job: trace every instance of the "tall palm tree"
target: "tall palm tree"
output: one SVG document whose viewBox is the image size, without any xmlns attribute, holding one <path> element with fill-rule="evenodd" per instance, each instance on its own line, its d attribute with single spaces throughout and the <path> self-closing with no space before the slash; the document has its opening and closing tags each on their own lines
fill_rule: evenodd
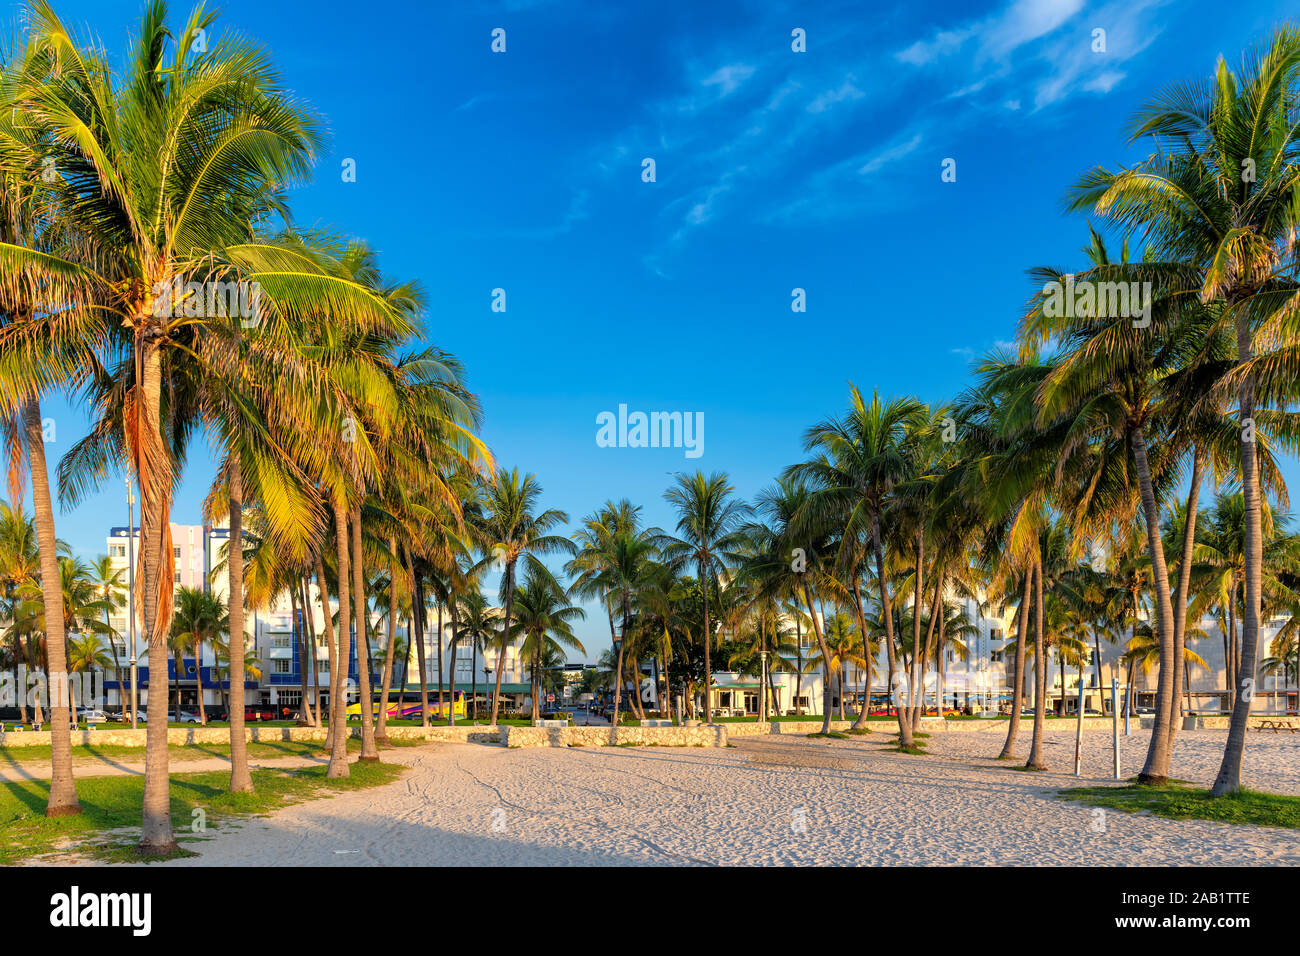
<svg viewBox="0 0 1300 956">
<path fill-rule="evenodd" d="M 895 614 L 885 572 L 888 529 L 882 530 L 886 509 L 893 501 L 896 487 L 912 475 L 916 462 L 909 453 L 909 438 L 924 421 L 924 406 L 912 397 L 884 401 L 876 392 L 868 402 L 854 383 L 850 383 L 849 407 L 842 417 L 825 420 L 805 432 L 804 447 L 822 453 L 818 459 L 789 467 L 785 475 L 809 480 L 815 490 L 810 503 L 795 525 L 799 533 L 831 524 L 837 529 L 841 552 L 848 552 L 867 542 L 875 564 L 892 697 L 896 662 Z M 912 747 L 914 741 L 910 708 L 898 706 L 901 744 Z M 809 608 L 815 632 L 821 636 L 816 614 Z"/>
<path fill-rule="evenodd" d="M 497 471 L 494 479 L 483 487 L 478 510 L 471 519 L 478 538 L 478 546 L 484 556 L 477 567 L 495 564 L 502 574 L 500 588 L 504 605 L 502 642 L 498 652 L 490 722 L 496 725 L 507 642 L 514 633 L 513 607 L 515 595 L 517 565 L 522 560 L 528 573 L 536 579 L 553 581 L 556 589 L 562 590 L 538 556 L 553 553 L 573 554 L 576 548 L 570 539 L 550 532 L 569 520 L 567 513 L 554 509 L 537 512 L 542 490 L 534 474 L 520 475 L 517 469 L 506 470 L 502 468 Z"/>
<path fill-rule="evenodd" d="M 537 576 L 527 573 L 517 590 L 512 605 L 516 612 L 509 637 L 519 641 L 520 656 L 529 666 L 533 720 L 539 718 L 543 660 L 551 653 L 561 653 L 567 648 L 586 654 L 585 650 L 572 630 L 572 622 L 585 617 L 585 612 L 579 607 L 570 603 L 570 595 L 565 589 L 557 587 L 551 575 Z"/>
<path fill-rule="evenodd" d="M 664 497 L 677 513 L 676 536 L 655 530 L 650 538 L 659 549 L 666 564 L 675 571 L 693 564 L 703 593 L 704 700 L 706 722 L 712 722 L 710 646 L 713 640 L 713 623 L 710 617 L 709 599 L 720 574 L 725 571 L 727 562 L 743 542 L 743 522 L 750 512 L 749 506 L 734 496 L 734 489 L 725 473 L 716 472 L 706 477 L 701 471 L 691 475 L 677 475 L 674 486 L 664 493 Z"/>
<path fill-rule="evenodd" d="M 1295 170 L 1300 147 L 1293 135 L 1298 109 L 1292 92 L 1300 75 L 1300 30 L 1291 25 L 1279 27 L 1233 71 L 1221 57 L 1212 78 L 1163 89 L 1137 111 L 1130 126 L 1130 141 L 1150 138 L 1156 147 L 1148 159 L 1134 166 L 1115 170 L 1097 167 L 1082 176 L 1071 191 L 1071 206 L 1105 215 L 1128 232 L 1146 234 L 1151 260 L 1167 262 L 1170 270 L 1187 273 L 1181 284 L 1204 302 L 1219 302 L 1221 321 L 1235 326 L 1238 364 L 1223 386 L 1235 394 L 1239 427 L 1241 481 L 1245 502 L 1246 574 L 1243 593 L 1242 673 L 1253 676 L 1257 659 L 1262 588 L 1262 498 L 1255 432 L 1258 402 L 1287 401 L 1298 378 L 1293 336 L 1285 334 L 1295 293 L 1295 206 L 1300 189 Z M 1211 793 L 1217 796 L 1239 792 L 1251 694 L 1235 694 L 1224 758 Z"/>
</svg>

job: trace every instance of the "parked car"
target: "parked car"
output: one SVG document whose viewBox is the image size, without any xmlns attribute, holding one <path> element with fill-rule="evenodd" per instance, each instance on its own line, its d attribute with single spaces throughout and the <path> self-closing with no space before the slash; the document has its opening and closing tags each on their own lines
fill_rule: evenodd
<svg viewBox="0 0 1300 956">
<path fill-rule="evenodd" d="M 104 711 L 100 709 L 84 708 L 77 708 L 77 719 L 80 721 L 98 723 L 110 721 L 115 718 Z"/>
<path fill-rule="evenodd" d="M 199 723 L 200 719 L 198 714 L 186 711 L 180 711 L 179 714 L 173 712 L 169 712 L 168 717 L 169 722 L 194 723 Z"/>
</svg>

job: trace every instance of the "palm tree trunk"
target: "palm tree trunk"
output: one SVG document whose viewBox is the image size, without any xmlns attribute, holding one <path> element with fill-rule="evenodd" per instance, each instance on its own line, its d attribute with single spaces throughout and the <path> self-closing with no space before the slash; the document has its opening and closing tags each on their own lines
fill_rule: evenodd
<svg viewBox="0 0 1300 956">
<path fill-rule="evenodd" d="M 1026 572 L 1021 602 L 1017 610 L 1016 622 L 1017 636 L 1012 692 L 1011 712 L 1007 736 L 998 759 L 1010 759 L 1014 758 L 1022 705 L 1022 696 L 1026 655 L 1026 639 L 1032 583 L 1032 572 Z"/>
<path fill-rule="evenodd" d="M 337 724 L 332 739 L 331 754 L 326 778 L 347 778 L 350 774 L 347 750 L 349 734 L 347 722 L 345 688 L 349 666 L 351 635 L 351 609 L 350 604 L 348 510 L 340 500 L 334 503 L 338 584 L 339 624 L 337 634 L 337 656 L 331 663 L 332 672 L 337 664 L 338 674 L 335 684 L 334 702 Z"/>
<path fill-rule="evenodd" d="M 308 655 L 306 623 L 307 607 L 299 602 L 300 581 L 295 577 L 289 588 L 291 600 L 291 610 L 294 629 L 298 631 L 299 640 L 298 644 L 301 697 L 299 725 L 310 725 L 311 721 L 308 701 L 309 693 L 307 680 L 308 676 L 307 667 Z M 303 627 L 298 626 L 300 606 L 302 610 Z"/>
<path fill-rule="evenodd" d="M 443 615 L 443 602 L 440 597 L 437 604 L 437 628 L 435 644 L 435 654 L 438 679 L 438 689 L 439 717 L 443 715 L 445 707 L 445 691 L 443 665 L 443 651 L 442 653 L 444 624 Z"/>
<path fill-rule="evenodd" d="M 920 676 L 919 685 L 919 706 L 913 710 L 912 721 L 914 731 L 919 730 L 920 725 L 919 721 L 925 710 L 924 678 L 927 661 L 936 632 L 942 595 L 943 576 L 941 572 L 936 578 L 935 595 L 930 621 L 924 643 L 920 646 L 920 660 L 918 670 Z"/>
<path fill-rule="evenodd" d="M 396 543 L 394 538 L 389 537 L 389 612 L 387 616 L 387 639 L 382 680 L 381 706 L 376 734 L 376 745 L 387 745 L 388 739 L 386 732 L 396 641 L 396 619 L 398 611 L 398 596 L 396 580 Z"/>
<path fill-rule="evenodd" d="M 34 501 L 34 525 L 36 531 L 41 572 L 41 590 L 45 609 L 48 670 L 55 678 L 50 690 L 52 758 L 52 774 L 46 816 L 54 817 L 79 814 L 81 810 L 76 791 L 72 765 L 70 717 L 65 693 L 53 691 L 68 685 L 64 620 L 61 612 L 63 601 L 54 521 L 46 461 L 39 400 L 33 397 L 24 404 L 23 415 Z"/>
<path fill-rule="evenodd" d="M 814 632 L 822 656 L 823 666 L 823 721 L 820 733 L 830 733 L 833 714 L 833 694 L 830 669 L 831 655 L 823 633 L 822 627 L 816 612 L 806 575 L 802 581 L 802 587 L 809 612 Z"/>
<path fill-rule="evenodd" d="M 1035 708 L 1033 734 L 1030 754 L 1025 767 L 1035 769 L 1046 769 L 1042 752 L 1042 744 L 1045 719 L 1047 668 L 1045 657 L 1044 602 L 1040 546 L 1036 541 L 1032 570 L 1035 596 L 1034 607 L 1035 675 Z M 1015 719 L 1020 718 L 1017 712 Z"/>
<path fill-rule="evenodd" d="M 451 621 L 451 633 L 449 644 L 448 678 L 450 686 L 450 701 L 447 716 L 449 726 L 455 726 L 455 717 L 454 713 L 456 701 L 455 666 L 456 662 L 458 611 L 455 596 L 449 596 L 449 610 Z"/>
<path fill-rule="evenodd" d="M 1175 701 L 1180 700 L 1185 686 L 1188 692 L 1188 708 L 1190 712 L 1190 687 L 1186 668 L 1179 665 L 1185 661 L 1187 607 L 1196 530 L 1198 501 L 1203 468 L 1201 455 L 1195 449 L 1193 453 L 1191 482 L 1187 498 L 1184 533 L 1181 552 L 1178 582 L 1172 599 L 1174 643 L 1173 655 L 1174 681 L 1171 689 Z M 1171 755 L 1181 721 L 1172 719 L 1168 729 Z"/>
<path fill-rule="evenodd" d="M 320 727 L 322 723 L 320 708 L 319 687 L 318 683 L 319 671 L 316 652 L 317 646 L 314 611 L 310 601 L 310 574 L 304 576 L 301 584 L 304 621 L 304 639 L 308 642 L 305 649 L 304 657 L 310 668 L 310 691 L 313 698 L 306 714 L 313 727 Z"/>
<path fill-rule="evenodd" d="M 358 648 L 360 715 L 362 734 L 360 760 L 379 761 L 379 755 L 375 740 L 374 715 L 374 705 L 371 684 L 371 671 L 369 632 L 369 619 L 365 588 L 361 520 L 361 507 L 358 503 L 352 510 L 351 516 L 352 534 L 351 563 L 353 596 Z"/>
<path fill-rule="evenodd" d="M 864 729 L 868 718 L 870 709 L 870 688 L 872 657 L 870 649 L 870 636 L 866 622 L 861 593 L 859 567 L 855 564 L 853 579 L 854 607 L 863 642 L 863 658 L 866 663 L 865 672 L 864 700 L 859 713 L 852 726 L 853 729 Z"/>
<path fill-rule="evenodd" d="M 1140 784 L 1161 785 L 1167 782 L 1170 762 L 1171 735 L 1170 728 L 1176 703 L 1171 695 L 1177 670 L 1174 654 L 1174 639 L 1173 612 L 1168 573 L 1160 527 L 1159 506 L 1155 497 L 1147 456 L 1143 427 L 1139 424 L 1130 431 L 1130 442 L 1133 451 L 1146 525 L 1149 552 L 1152 560 L 1152 582 L 1156 598 L 1157 628 L 1160 645 L 1160 674 L 1158 679 L 1155 724 L 1145 764 L 1138 778 Z"/>
<path fill-rule="evenodd" d="M 151 684 L 147 713 L 145 777 L 142 813 L 142 837 L 138 850 L 145 854 L 165 854 L 178 850 L 172 830 L 168 768 L 167 700 L 166 695 L 167 639 L 171 616 L 174 569 L 169 521 L 172 474 L 168 452 L 163 440 L 160 415 L 162 386 L 161 347 L 158 340 L 141 334 L 136 341 L 138 396 L 133 463 L 139 484 L 141 503 L 141 533 L 144 635 L 147 641 Z M 162 693 L 156 693 L 161 675 Z"/>
<path fill-rule="evenodd" d="M 1254 432 L 1254 397 L 1252 376 L 1246 376 L 1241 383 L 1238 394 L 1239 423 L 1242 428 L 1241 446 L 1241 473 L 1245 512 L 1244 554 L 1245 572 L 1241 649 L 1227 743 L 1219 772 L 1211 792 L 1213 796 L 1235 794 L 1241 790 L 1241 767 L 1253 694 L 1245 691 L 1253 687 L 1257 662 L 1262 575 L 1262 511 L 1260 481 Z M 1237 321 L 1238 362 L 1245 363 L 1253 357 L 1249 309 L 1241 308 Z M 1225 306 L 1230 309 L 1237 304 L 1230 298 Z"/>
<path fill-rule="evenodd" d="M 194 648 L 196 663 L 196 690 L 200 722 L 200 726 L 206 726 L 206 713 L 204 703 L 204 690 L 201 672 L 201 659 L 202 641 L 197 639 L 194 643 Z"/>
<path fill-rule="evenodd" d="M 619 726 L 619 715 L 621 700 L 621 692 L 623 684 L 623 665 L 624 649 L 626 638 L 626 621 L 625 619 L 624 639 L 617 642 L 618 648 L 615 675 L 614 704 L 612 718 L 612 726 L 616 728 Z"/>
<path fill-rule="evenodd" d="M 709 606 L 709 581 L 706 577 L 706 562 L 700 561 L 698 570 L 703 602 L 704 631 L 703 635 L 704 649 L 704 693 L 705 723 L 710 725 L 713 721 L 711 691 L 711 662 L 710 657 L 712 634 Z"/>
<path fill-rule="evenodd" d="M 515 561 L 511 560 L 507 563 L 505 584 L 506 588 L 506 604 L 503 628 L 497 662 L 497 670 L 491 708 L 491 725 L 496 726 L 498 721 L 500 691 L 507 646 L 510 640 L 510 631 L 513 606 Z"/>
<path fill-rule="evenodd" d="M 802 653 L 802 640 L 801 623 L 798 619 L 797 606 L 795 619 L 796 627 L 796 674 L 795 705 L 796 716 L 802 716 L 803 709 L 799 702 L 801 697 L 803 666 Z"/>
<path fill-rule="evenodd" d="M 425 627 L 427 610 L 424 601 L 423 577 L 414 571 L 413 558 L 408 549 L 406 553 L 408 569 L 412 581 L 413 621 L 417 647 L 417 660 L 421 705 L 421 726 L 425 728 L 429 727 L 428 710 L 428 694 L 425 639 Z"/>
<path fill-rule="evenodd" d="M 338 674 L 337 654 L 333 620 L 329 605 L 329 594 L 322 555 L 318 553 L 315 557 L 319 596 L 322 609 L 324 645 L 329 651 L 329 661 L 330 678 L 327 697 L 328 730 L 326 744 L 326 749 L 332 752 L 335 733 L 339 725 L 338 716 L 335 712 L 335 685 Z"/>
<path fill-rule="evenodd" d="M 897 662 L 893 616 L 884 569 L 884 553 L 881 541 L 878 508 L 874 508 L 872 515 L 872 539 L 881 605 L 881 614 L 884 621 L 887 657 L 887 665 L 889 669 L 889 700 L 893 702 L 894 692 L 894 680 Z M 906 747 L 914 746 L 914 738 L 909 720 L 907 720 L 900 701 L 895 706 L 899 727 L 899 744 Z"/>
<path fill-rule="evenodd" d="M 477 703 L 477 668 L 478 638 L 472 635 L 471 640 L 471 678 L 472 690 L 471 694 L 472 718 L 476 723 L 478 718 Z"/>
<path fill-rule="evenodd" d="M 925 553 L 923 528 L 918 528 L 916 539 L 916 561 L 914 582 L 913 611 L 913 642 L 908 674 L 908 720 L 915 732 L 916 726 L 918 668 L 921 664 L 921 624 L 923 608 L 923 586 Z"/>
<path fill-rule="evenodd" d="M 110 633 L 109 641 L 113 651 L 115 678 L 119 694 L 119 715 L 123 722 L 125 721 L 125 696 L 121 676 L 120 661 L 116 643 Z M 109 627 L 109 614 L 106 608 L 105 613 L 105 626 Z M 19 700 L 21 705 L 23 695 L 19 693 Z"/>
</svg>

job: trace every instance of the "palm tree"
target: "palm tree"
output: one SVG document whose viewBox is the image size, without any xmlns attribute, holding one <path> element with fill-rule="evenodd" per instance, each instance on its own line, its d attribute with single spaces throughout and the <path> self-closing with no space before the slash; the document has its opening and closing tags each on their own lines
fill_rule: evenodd
<svg viewBox="0 0 1300 956">
<path fill-rule="evenodd" d="M 617 649 L 614 688 L 613 724 L 617 726 L 622 694 L 624 659 L 631 647 L 634 607 L 638 594 L 651 583 L 658 570 L 654 563 L 659 551 L 654 533 L 638 529 L 636 516 L 639 509 L 625 500 L 617 504 L 608 501 L 601 511 L 585 520 L 583 531 L 578 534 L 576 556 L 565 566 L 568 573 L 577 575 L 571 588 L 574 594 L 584 596 L 600 596 L 608 612 L 612 641 Z M 613 623 L 616 608 L 621 618 L 621 639 L 614 640 Z M 635 674 L 637 656 L 631 657 Z M 634 699 L 633 708 L 639 707 L 639 699 Z"/>
<path fill-rule="evenodd" d="M 915 462 L 908 445 L 924 420 L 925 408 L 913 397 L 883 401 L 877 392 L 868 403 L 855 384 L 850 383 L 849 410 L 840 418 L 823 421 L 808 430 L 803 441 L 807 449 L 822 452 L 818 459 L 788 468 L 785 475 L 810 480 L 815 490 L 805 512 L 797 519 L 797 532 L 834 526 L 844 555 L 866 542 L 874 559 L 892 695 L 896 664 L 896 640 L 894 611 L 886 576 L 886 542 L 889 530 L 881 531 L 886 508 L 893 501 L 896 487 L 914 474 Z M 901 745 L 912 746 L 914 741 L 910 707 L 898 706 Z M 810 603 L 809 611 L 816 634 L 822 634 Z M 914 686 L 909 682 L 909 696 Z"/>
<path fill-rule="evenodd" d="M 509 636 L 513 640 L 520 640 L 520 658 L 529 665 L 533 720 L 539 717 L 543 659 L 552 653 L 561 653 L 566 648 L 585 654 L 585 650 L 572 631 L 572 622 L 585 617 L 585 613 L 580 607 L 570 604 L 570 595 L 548 575 L 535 576 L 530 571 L 517 589 L 512 606 L 517 610 Z"/>
<path fill-rule="evenodd" d="M 811 666 L 822 667 L 838 682 L 839 718 L 844 720 L 844 669 L 847 664 L 866 671 L 868 667 L 868 659 L 858 652 L 863 643 L 856 623 L 846 614 L 838 611 L 826 624 L 826 642 L 830 655 L 829 660 L 823 660 L 820 655 L 814 655 L 808 660 Z"/>
<path fill-rule="evenodd" d="M 572 540 L 551 533 L 552 529 L 568 521 L 567 513 L 554 509 L 535 513 L 543 490 L 534 475 L 529 474 L 521 477 L 517 469 L 498 469 L 493 481 L 483 488 L 478 511 L 471 519 L 478 537 L 478 545 L 484 555 L 477 568 L 494 562 L 502 573 L 500 588 L 504 606 L 502 640 L 498 653 L 490 723 L 496 725 L 507 642 L 515 632 L 513 612 L 517 564 L 522 560 L 529 575 L 536 580 L 551 580 L 557 590 L 563 591 L 537 555 L 561 552 L 571 554 L 576 550 Z"/>
<path fill-rule="evenodd" d="M 1148 159 L 1130 168 L 1089 170 L 1072 189 L 1071 205 L 1107 216 L 1129 233 L 1146 234 L 1150 260 L 1167 262 L 1169 271 L 1183 273 L 1182 287 L 1205 302 L 1218 301 L 1220 321 L 1236 325 L 1237 365 L 1222 387 L 1235 393 L 1239 428 L 1241 481 L 1245 505 L 1246 573 L 1243 590 L 1242 673 L 1253 676 L 1257 658 L 1262 587 L 1262 499 L 1255 430 L 1257 402 L 1289 399 L 1296 376 L 1293 336 L 1285 333 L 1295 292 L 1294 206 L 1297 189 L 1295 165 L 1300 146 L 1290 134 L 1297 121 L 1297 106 L 1291 93 L 1300 75 L 1300 30 L 1283 25 L 1233 71 L 1221 57 L 1212 79 L 1164 89 L 1137 111 L 1131 124 L 1131 141 L 1150 136 L 1156 148 Z M 1251 694 L 1236 694 L 1223 761 L 1212 792 L 1216 796 L 1239 792 Z"/>
<path fill-rule="evenodd" d="M 691 475 L 677 475 L 674 485 L 663 496 L 677 512 L 676 537 L 656 530 L 650 538 L 659 549 L 666 564 L 676 572 L 688 565 L 694 565 L 700 582 L 703 598 L 704 702 L 707 723 L 712 721 L 710 646 L 713 640 L 713 623 L 710 618 L 709 596 L 725 566 L 743 540 L 742 522 L 751 511 L 746 504 L 733 497 L 734 489 L 725 473 L 715 473 L 706 477 L 701 471 Z"/>
<path fill-rule="evenodd" d="M 476 587 L 467 590 L 459 596 L 459 636 L 468 641 L 471 654 L 472 708 L 472 719 L 477 720 L 477 658 L 480 653 L 486 654 L 488 648 L 494 646 L 497 638 L 500 612 L 489 605 L 481 590 Z"/>
<path fill-rule="evenodd" d="M 229 630 L 229 620 L 224 606 L 217 597 L 198 588 L 180 587 L 176 593 L 176 607 L 171 626 L 171 632 L 177 646 L 177 676 L 178 682 L 183 663 L 183 649 L 192 649 L 195 657 L 196 683 L 200 722 L 206 724 L 206 712 L 203 697 L 202 668 L 202 648 Z M 178 696 L 177 703 L 177 712 L 179 719 L 180 701 Z M 233 645 L 236 652 L 242 650 L 242 646 Z M 232 691 L 235 672 L 232 667 Z M 232 699 L 232 705 L 238 703 Z"/>
</svg>

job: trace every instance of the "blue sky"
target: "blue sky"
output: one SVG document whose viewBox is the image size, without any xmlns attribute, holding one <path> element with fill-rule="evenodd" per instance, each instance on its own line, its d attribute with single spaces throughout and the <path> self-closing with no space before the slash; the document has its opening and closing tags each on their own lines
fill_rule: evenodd
<svg viewBox="0 0 1300 956">
<path fill-rule="evenodd" d="M 1122 131 L 1134 107 L 1163 84 L 1210 73 L 1221 52 L 1230 60 L 1289 13 L 1283 2 L 1240 3 L 1229 18 L 1205 0 L 1157 0 L 870 4 L 516 2 L 472 5 L 314 0 L 229 0 L 217 25 L 266 43 L 292 89 L 325 115 L 333 140 L 313 182 L 292 197 L 298 223 L 333 226 L 370 242 L 390 276 L 423 281 L 429 298 L 428 339 L 462 357 L 487 413 L 484 434 L 502 464 L 537 473 L 549 505 L 579 518 L 610 497 L 642 503 L 649 524 L 672 523 L 661 494 L 677 470 L 726 470 L 747 497 L 800 455 L 803 429 L 843 406 L 848 382 L 937 401 L 955 396 L 967 382 L 971 358 L 1011 337 L 1031 288 L 1024 271 L 1033 265 L 1079 265 L 1086 220 L 1062 213 L 1063 188 L 1092 164 L 1134 160 Z M 633 409 L 704 413 L 704 455 L 687 460 L 682 449 L 598 448 L 595 416 L 622 403 Z M 59 522 L 59 534 L 88 556 L 103 551 L 107 526 L 126 520 L 120 479 Z M 110 51 L 121 56 L 143 6 L 135 0 L 64 0 L 56 5 L 67 21 L 88 24 Z M 172 519 L 195 524 L 212 470 L 210 451 L 197 444 Z M 59 424 L 55 456 L 85 431 L 84 411 L 53 398 L 45 412 Z M 609 640 L 603 615 L 596 612 L 578 630 L 592 658 Z M 790 311 L 794 288 L 806 289 L 807 313 Z M 642 182 L 642 160 L 655 159 L 656 182 Z M 941 181 L 943 160 L 956 160 L 956 182 Z M 790 49 L 795 28 L 806 31 L 806 53 Z M 505 29 L 505 53 L 490 50 L 495 28 Z M 343 160 L 356 160 L 356 182 L 342 181 Z M 497 288 L 506 291 L 506 312 L 490 310 Z M 1105 30 L 1105 53 L 1092 50 L 1097 29 Z"/>
</svg>

